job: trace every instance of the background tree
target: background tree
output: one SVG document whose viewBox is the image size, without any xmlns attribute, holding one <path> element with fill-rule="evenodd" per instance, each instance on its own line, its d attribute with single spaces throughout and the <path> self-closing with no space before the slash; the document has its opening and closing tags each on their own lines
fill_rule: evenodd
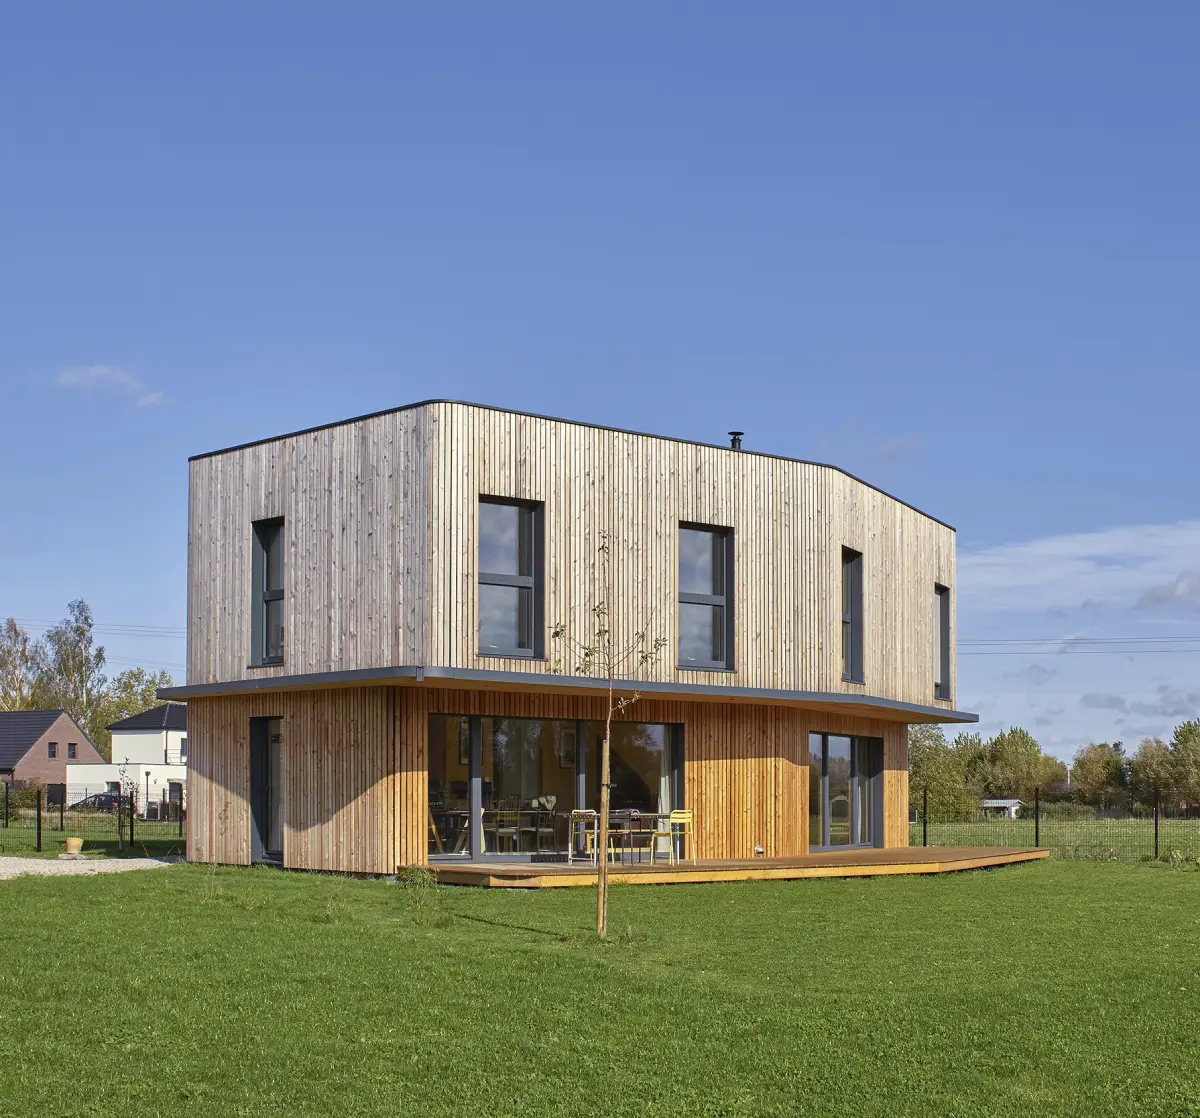
<svg viewBox="0 0 1200 1118">
<path fill-rule="evenodd" d="M 1035 789 L 1066 780 L 1067 767 L 1054 758 L 1043 754 L 1039 743 L 1024 728 L 1014 727 L 994 735 L 986 744 L 986 771 L 985 790 L 990 797 L 1032 799 Z"/>
<path fill-rule="evenodd" d="M 1128 764 L 1121 742 L 1111 743 L 1095 743 L 1085 746 L 1075 754 L 1070 771 L 1071 786 L 1083 800 L 1089 803 L 1105 805 L 1127 797 L 1128 775 Z"/>
<path fill-rule="evenodd" d="M 10 616 L 0 628 L 0 711 L 13 711 L 31 708 L 37 670 L 36 655 L 36 645 L 30 641 L 28 633 Z"/>
<path fill-rule="evenodd" d="M 105 727 L 114 722 L 160 705 L 156 695 L 157 688 L 173 686 L 173 679 L 168 671 L 149 672 L 140 666 L 119 672 L 108 684 L 104 692 L 97 715 L 96 736 L 88 734 L 93 743 L 106 758 L 111 757 L 111 732 Z"/>
<path fill-rule="evenodd" d="M 909 727 L 909 785 L 910 811 L 921 812 L 926 789 L 930 818 L 942 822 L 969 820 L 979 801 L 979 789 L 971 786 L 968 768 L 979 735 L 959 735 L 967 740 L 959 747 L 958 738 L 955 745 L 948 744 L 941 725 L 914 725 Z"/>
<path fill-rule="evenodd" d="M 68 617 L 47 631 L 37 646 L 37 674 L 33 698 L 38 708 L 61 708 L 74 719 L 97 747 L 103 735 L 103 703 L 108 680 L 103 671 L 106 660 L 104 647 L 93 647 L 93 620 L 91 610 L 81 598 L 68 603 Z"/>
<path fill-rule="evenodd" d="M 1157 738 L 1146 738 L 1140 744 L 1130 763 L 1130 784 L 1134 797 L 1143 804 L 1152 804 L 1156 790 L 1172 790 L 1174 782 L 1171 752 L 1166 743 Z"/>
<path fill-rule="evenodd" d="M 555 626 L 551 637 L 566 648 L 574 667 L 574 674 L 586 676 L 597 674 L 607 680 L 607 699 L 601 757 L 597 892 L 597 934 L 601 939 L 607 936 L 608 891 L 608 860 L 607 855 L 611 775 L 611 726 L 615 716 L 623 713 L 641 697 L 636 690 L 622 694 L 617 693 L 616 680 L 640 672 L 657 657 L 666 643 L 665 637 L 660 636 L 651 640 L 645 630 L 633 633 L 628 643 L 621 645 L 613 627 L 610 604 L 613 600 L 612 555 L 609 534 L 601 531 L 597 551 L 599 582 L 599 599 L 590 611 L 595 637 L 587 644 L 570 637 L 562 622 Z M 563 660 L 558 656 L 550 667 L 553 674 L 563 673 Z"/>
<path fill-rule="evenodd" d="M 1193 719 L 1182 723 L 1175 728 L 1170 746 L 1170 774 L 1174 788 L 1190 805 L 1200 802 L 1200 720 Z"/>
</svg>

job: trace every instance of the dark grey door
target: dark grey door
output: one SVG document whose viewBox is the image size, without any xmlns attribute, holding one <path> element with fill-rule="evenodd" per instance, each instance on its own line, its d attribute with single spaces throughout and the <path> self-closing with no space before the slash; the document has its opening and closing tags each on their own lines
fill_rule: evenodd
<svg viewBox="0 0 1200 1118">
<path fill-rule="evenodd" d="M 256 862 L 282 862 L 282 720 L 275 718 L 255 718 L 250 720 L 251 861 Z"/>
</svg>

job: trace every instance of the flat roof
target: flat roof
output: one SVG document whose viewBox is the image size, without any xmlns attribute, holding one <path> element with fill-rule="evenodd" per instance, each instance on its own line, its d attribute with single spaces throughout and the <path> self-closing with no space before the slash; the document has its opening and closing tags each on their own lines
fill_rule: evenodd
<svg viewBox="0 0 1200 1118">
<path fill-rule="evenodd" d="M 559 423 L 725 451 L 732 454 L 750 455 L 834 470 L 908 508 L 953 532 L 954 527 L 914 505 L 834 464 L 742 448 L 736 450 L 731 446 L 599 424 L 461 400 L 437 398 L 425 400 L 356 416 L 193 455 L 187 461 L 192 462 L 269 443 L 297 437 L 437 404 L 449 404 L 500 412 L 550 422 Z"/>
</svg>

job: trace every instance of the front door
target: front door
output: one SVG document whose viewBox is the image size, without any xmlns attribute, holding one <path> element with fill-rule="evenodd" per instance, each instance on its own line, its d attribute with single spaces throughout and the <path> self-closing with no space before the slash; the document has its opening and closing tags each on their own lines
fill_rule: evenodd
<svg viewBox="0 0 1200 1118">
<path fill-rule="evenodd" d="M 813 851 L 882 845 L 882 743 L 879 739 L 815 733 L 809 735 L 809 850 Z"/>
<path fill-rule="evenodd" d="M 251 861 L 256 862 L 282 863 L 282 720 L 277 718 L 255 718 L 250 720 Z"/>
</svg>

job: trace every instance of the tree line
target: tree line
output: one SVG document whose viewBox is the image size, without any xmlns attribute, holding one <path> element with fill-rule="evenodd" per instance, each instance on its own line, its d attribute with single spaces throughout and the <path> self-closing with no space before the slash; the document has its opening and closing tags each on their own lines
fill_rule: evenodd
<svg viewBox="0 0 1200 1118">
<path fill-rule="evenodd" d="M 154 673 L 139 667 L 123 670 L 110 679 L 105 675 L 106 655 L 104 647 L 93 644 L 93 613 L 85 601 L 78 599 L 68 604 L 68 616 L 36 640 L 10 616 L 0 629 L 0 711 L 10 711 L 60 708 L 72 717 L 106 760 L 111 760 L 111 734 L 107 725 L 157 705 L 156 689 L 173 685 L 171 674 L 165 670 Z"/>
<path fill-rule="evenodd" d="M 968 819 L 983 798 L 1013 798 L 1032 803 L 1035 789 L 1099 807 L 1152 803 L 1156 794 L 1178 803 L 1200 803 L 1200 719 L 1185 721 L 1176 727 L 1169 743 L 1157 738 L 1146 738 L 1129 754 L 1121 742 L 1087 744 L 1076 752 L 1070 767 L 1043 752 L 1039 743 L 1029 732 L 1016 726 L 985 740 L 977 733 L 960 732 L 949 742 L 940 725 L 914 725 L 909 731 L 910 807 L 919 809 L 927 789 L 931 816 L 946 819 Z"/>
</svg>

